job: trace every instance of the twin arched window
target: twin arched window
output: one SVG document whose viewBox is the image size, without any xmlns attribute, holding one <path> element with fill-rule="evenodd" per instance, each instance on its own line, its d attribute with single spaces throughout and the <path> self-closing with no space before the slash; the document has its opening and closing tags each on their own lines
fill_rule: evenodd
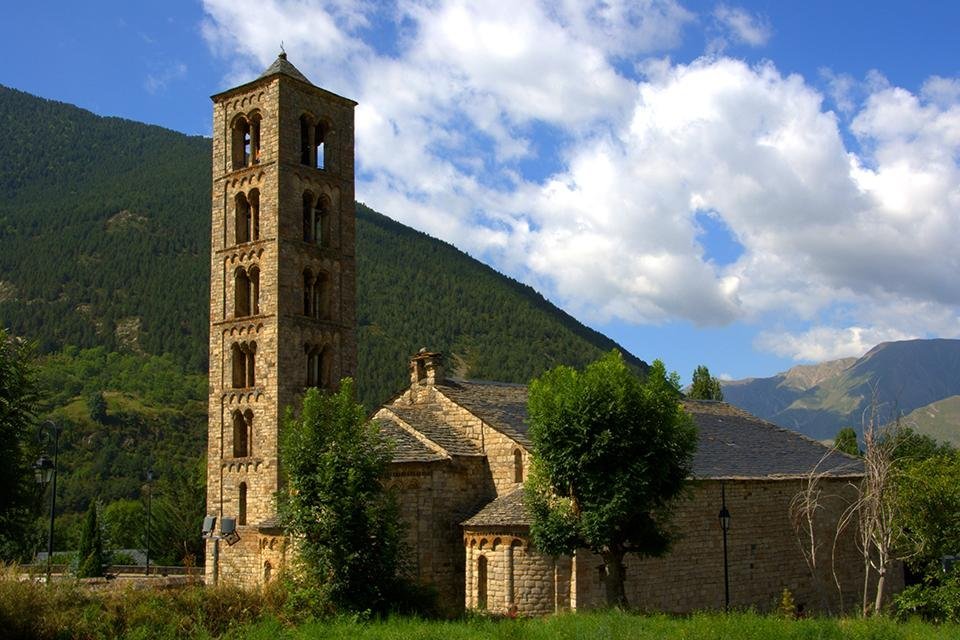
<svg viewBox="0 0 960 640">
<path fill-rule="evenodd" d="M 301 164 L 319 169 L 327 169 L 331 168 L 333 129 L 326 121 L 316 121 L 310 114 L 303 114 L 300 118 L 300 130 Z"/>
<path fill-rule="evenodd" d="M 303 194 L 302 201 L 302 237 L 304 241 L 324 247 L 331 246 L 330 210 L 331 208 L 329 198 L 325 195 L 315 196 L 308 191 Z"/>
<path fill-rule="evenodd" d="M 248 115 L 242 114 L 235 118 L 232 125 L 232 166 L 234 170 L 252 166 L 260 162 L 260 133 L 261 117 L 258 111 Z"/>
<path fill-rule="evenodd" d="M 329 320 L 331 315 L 330 292 L 330 280 L 327 274 L 321 272 L 315 275 L 308 269 L 303 273 L 303 314 L 308 317 L 321 320 Z"/>
<path fill-rule="evenodd" d="M 233 414 L 233 457 L 238 458 L 251 456 L 252 452 L 251 446 L 253 433 L 253 413 L 249 408 L 246 412 L 235 411 Z"/>
<path fill-rule="evenodd" d="M 260 195 L 258 189 L 252 189 L 248 194 L 238 193 L 235 198 L 235 240 L 237 244 L 258 240 L 260 235 L 259 228 L 259 205 Z"/>
<path fill-rule="evenodd" d="M 330 348 L 325 346 L 305 344 L 306 364 L 306 386 L 327 389 L 331 389 L 332 375 L 332 354 Z"/>
<path fill-rule="evenodd" d="M 233 343 L 231 349 L 232 371 L 232 388 L 251 388 L 256 386 L 255 373 L 255 355 L 257 346 L 255 342 Z"/>
<path fill-rule="evenodd" d="M 234 293 L 234 317 L 243 317 L 259 314 L 259 270 L 255 265 L 249 268 L 239 267 L 235 270 Z"/>
</svg>

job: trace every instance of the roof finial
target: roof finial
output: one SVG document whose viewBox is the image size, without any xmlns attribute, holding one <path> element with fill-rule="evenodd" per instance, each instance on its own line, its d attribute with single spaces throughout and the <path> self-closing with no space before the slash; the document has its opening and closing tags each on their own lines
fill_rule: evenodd
<svg viewBox="0 0 960 640">
<path fill-rule="evenodd" d="M 283 41 L 281 40 L 280 48 L 281 50 L 280 54 L 277 56 L 281 59 L 285 60 L 287 59 L 287 55 L 285 50 L 284 47 Z"/>
</svg>

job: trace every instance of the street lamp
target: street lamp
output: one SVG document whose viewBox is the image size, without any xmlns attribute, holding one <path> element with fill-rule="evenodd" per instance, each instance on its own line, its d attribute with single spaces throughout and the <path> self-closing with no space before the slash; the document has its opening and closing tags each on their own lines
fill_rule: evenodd
<svg viewBox="0 0 960 640">
<path fill-rule="evenodd" d="M 203 521 L 202 530 L 202 538 L 213 541 L 212 581 L 215 586 L 218 582 L 219 576 L 219 542 L 223 539 L 230 547 L 241 539 L 236 530 L 236 519 L 231 517 L 221 517 L 220 535 L 215 534 L 216 520 L 216 516 L 206 516 Z"/>
<path fill-rule="evenodd" d="M 145 538 L 146 554 L 146 566 L 145 575 L 149 576 L 150 566 L 150 544 L 151 522 L 152 485 L 151 484 L 154 478 L 154 474 L 152 469 L 148 469 L 146 473 L 147 491 L 147 514 Z"/>
<path fill-rule="evenodd" d="M 41 455 L 34 465 L 35 478 L 42 490 L 46 488 L 47 484 L 52 484 L 51 496 L 50 519 L 48 542 L 47 575 L 47 584 L 51 583 L 54 532 L 56 489 L 58 453 L 59 449 L 59 438 L 63 427 L 49 420 L 41 424 L 40 429 L 41 436 L 46 432 L 47 437 L 52 438 L 54 450 L 52 462 L 46 455 Z"/>
<path fill-rule="evenodd" d="M 724 577 L 725 611 L 729 611 L 730 598 L 729 589 L 728 550 L 728 532 L 730 528 L 731 516 L 726 506 L 725 497 L 725 484 L 721 482 L 722 501 L 721 505 L 721 509 L 718 516 L 723 535 L 723 549 Z"/>
</svg>

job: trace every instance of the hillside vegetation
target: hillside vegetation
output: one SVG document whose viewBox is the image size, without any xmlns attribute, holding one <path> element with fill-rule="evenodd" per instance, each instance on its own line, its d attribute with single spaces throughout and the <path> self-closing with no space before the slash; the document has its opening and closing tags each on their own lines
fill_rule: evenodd
<svg viewBox="0 0 960 640">
<path fill-rule="evenodd" d="M 0 140 L 0 323 L 15 333 L 38 340 L 43 352 L 55 352 L 70 346 L 170 356 L 188 372 L 205 372 L 208 354 L 210 195 L 210 140 L 125 120 L 100 117 L 78 108 L 0 87 L 0 119 L 6 135 Z M 500 274 L 453 247 L 357 205 L 359 394 L 369 409 L 403 389 L 408 357 L 422 346 L 448 353 L 455 374 L 522 383 L 558 363 L 583 366 L 616 345 L 550 304 L 534 290 Z M 645 364 L 626 353 L 633 367 L 643 371 Z"/>
<path fill-rule="evenodd" d="M 108 517 L 126 517 L 133 525 L 118 528 L 116 546 L 140 546 L 145 471 L 151 467 L 158 473 L 157 495 L 168 495 L 171 520 L 188 524 L 188 532 L 166 531 L 167 542 L 193 534 L 203 507 L 202 464 L 206 439 L 210 224 L 210 140 L 116 118 L 103 118 L 78 108 L 0 86 L 0 312 L 0 327 L 37 342 L 45 413 L 64 425 L 57 497 L 57 549 L 75 545 L 80 515 L 91 501 L 100 500 Z M 451 374 L 522 383 L 560 363 L 581 367 L 617 345 L 550 304 L 534 290 L 506 277 L 452 247 L 357 204 L 359 396 L 371 410 L 407 386 L 407 361 L 422 346 L 447 353 Z M 108 405 L 105 419 L 91 417 L 90 396 L 101 392 Z M 196 551 L 184 542 L 170 562 Z M 646 364 L 625 352 L 631 367 L 644 371 Z"/>
</svg>

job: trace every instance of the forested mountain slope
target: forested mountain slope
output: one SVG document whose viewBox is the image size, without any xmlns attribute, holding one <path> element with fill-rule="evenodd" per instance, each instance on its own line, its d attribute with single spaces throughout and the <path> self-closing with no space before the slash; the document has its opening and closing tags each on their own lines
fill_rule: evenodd
<svg viewBox="0 0 960 640">
<path fill-rule="evenodd" d="M 56 352 L 69 345 L 172 355 L 189 373 L 207 370 L 210 207 L 210 140 L 125 120 L 100 117 L 75 107 L 0 87 L 0 122 L 5 133 L 0 139 L 0 325 L 38 341 L 43 352 Z M 522 382 L 558 363 L 582 366 L 616 344 L 553 306 L 530 288 L 505 277 L 452 247 L 357 205 L 359 358 L 358 387 L 367 408 L 372 408 L 405 386 L 407 357 L 423 346 L 449 354 L 452 371 L 472 377 Z M 633 365 L 642 370 L 646 365 L 627 354 Z"/>
</svg>

